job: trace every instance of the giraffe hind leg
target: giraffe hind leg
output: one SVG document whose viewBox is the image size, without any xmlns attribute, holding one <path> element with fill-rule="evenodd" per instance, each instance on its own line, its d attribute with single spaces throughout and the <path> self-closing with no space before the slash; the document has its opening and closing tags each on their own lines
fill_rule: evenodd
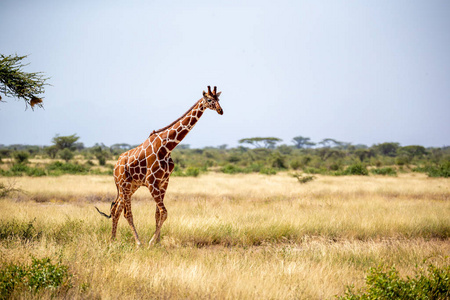
<svg viewBox="0 0 450 300">
<path fill-rule="evenodd" d="M 159 213 L 155 213 L 156 223 L 156 227 L 155 232 L 152 238 L 149 243 L 149 247 L 155 244 L 160 242 L 160 231 L 164 222 L 167 218 L 168 212 L 167 214 L 167 210 L 162 202 L 158 203 L 157 204 L 156 209 Z"/>
<path fill-rule="evenodd" d="M 117 228 L 118 221 L 122 212 L 122 211 L 124 208 L 123 201 L 119 201 L 122 199 L 119 199 L 114 205 L 111 210 L 112 226 L 111 240 L 115 240 L 116 236 Z"/>
</svg>

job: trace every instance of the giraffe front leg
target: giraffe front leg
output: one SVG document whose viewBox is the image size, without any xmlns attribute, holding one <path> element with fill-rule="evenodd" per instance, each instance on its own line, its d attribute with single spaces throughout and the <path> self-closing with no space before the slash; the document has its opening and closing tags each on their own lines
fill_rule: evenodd
<svg viewBox="0 0 450 300">
<path fill-rule="evenodd" d="M 160 231 L 162 226 L 164 222 L 167 218 L 167 210 L 165 207 L 163 202 L 165 194 L 168 184 L 168 178 L 161 186 L 161 190 L 153 189 L 151 187 L 150 191 L 156 203 L 156 210 L 155 215 L 156 227 L 155 232 L 149 243 L 149 247 L 155 244 L 160 242 Z"/>
<path fill-rule="evenodd" d="M 133 216 L 131 210 L 131 201 L 129 200 L 127 201 L 125 201 L 124 214 L 124 215 L 128 222 L 131 228 L 133 235 L 135 239 L 136 245 L 139 247 L 141 244 L 135 226 L 134 227 Z"/>
</svg>

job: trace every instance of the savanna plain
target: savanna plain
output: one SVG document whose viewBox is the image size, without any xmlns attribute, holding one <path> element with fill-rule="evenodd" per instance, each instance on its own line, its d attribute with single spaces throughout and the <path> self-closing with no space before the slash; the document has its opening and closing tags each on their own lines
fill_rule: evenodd
<svg viewBox="0 0 450 300">
<path fill-rule="evenodd" d="M 432 264 L 439 267 L 450 264 L 450 181 L 446 178 L 432 178 L 416 173 L 400 174 L 396 177 L 372 176 L 318 176 L 312 181 L 302 185 L 287 172 L 275 175 L 247 174 L 232 175 L 210 172 L 196 177 L 171 177 L 165 201 L 169 216 L 163 227 L 161 243 L 153 247 L 147 246 L 155 228 L 155 205 L 148 191 L 142 187 L 133 197 L 132 208 L 136 227 L 144 246 L 136 247 L 128 224 L 124 218 L 120 218 L 117 241 L 110 241 L 111 221 L 99 215 L 93 206 L 108 212 L 116 191 L 111 175 L 67 175 L 56 177 L 30 177 L 0 178 L 0 183 L 21 190 L 0 199 L 0 216 L 3 235 L 0 244 L 0 264 L 29 265 L 32 260 L 47 258 L 66 266 L 69 276 L 63 288 L 34 290 L 15 289 L 10 298 L 129 299 L 164 298 L 205 299 L 331 299 L 344 294 L 347 286 L 363 287 L 369 268 L 381 265 L 394 266 L 402 276 L 413 276 L 416 269 Z M 15 228 L 22 228 L 26 234 L 19 234 Z"/>
</svg>

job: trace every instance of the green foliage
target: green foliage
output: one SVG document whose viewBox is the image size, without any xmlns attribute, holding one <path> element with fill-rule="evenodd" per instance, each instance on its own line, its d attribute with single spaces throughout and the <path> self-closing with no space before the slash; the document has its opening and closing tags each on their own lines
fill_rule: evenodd
<svg viewBox="0 0 450 300">
<path fill-rule="evenodd" d="M 262 147 L 270 149 L 274 149 L 276 144 L 277 143 L 283 140 L 275 137 L 255 137 L 253 138 L 245 138 L 238 141 L 239 143 L 244 144 L 249 144 L 258 148 L 262 148 Z"/>
<path fill-rule="evenodd" d="M 413 169 L 414 172 L 423 172 L 427 173 L 429 177 L 442 177 L 446 178 L 450 177 L 450 160 L 448 160 L 436 165 L 427 165 L 423 167 L 418 167 Z"/>
<path fill-rule="evenodd" d="M 271 157 L 271 164 L 273 168 L 280 169 L 285 169 L 287 168 L 286 163 L 286 158 L 279 152 L 274 152 Z"/>
<path fill-rule="evenodd" d="M 378 175 L 397 176 L 397 171 L 394 169 L 390 167 L 384 167 L 386 168 L 380 168 L 372 169 L 369 171 L 373 174 Z"/>
<path fill-rule="evenodd" d="M 8 170 L 4 170 L 0 169 L 0 175 L 5 177 L 20 176 L 25 175 L 34 177 L 45 176 L 46 174 L 45 170 L 40 168 L 34 167 L 30 167 L 24 164 L 15 164 Z"/>
<path fill-rule="evenodd" d="M 226 174 L 246 173 L 248 173 L 248 171 L 244 169 L 237 166 L 230 164 L 228 164 L 221 168 L 221 172 L 225 173 Z"/>
<path fill-rule="evenodd" d="M 300 184 L 304 184 L 309 182 L 315 179 L 316 178 L 315 176 L 299 174 L 297 173 L 293 173 L 292 176 L 297 179 Z"/>
<path fill-rule="evenodd" d="M 198 168 L 192 167 L 188 167 L 185 172 L 185 176 L 193 177 L 197 177 L 200 173 L 200 170 Z"/>
<path fill-rule="evenodd" d="M 76 150 L 76 146 L 75 144 L 79 139 L 79 137 L 74 134 L 72 135 L 66 136 L 62 136 L 56 135 L 52 140 L 52 142 L 54 145 L 58 150 L 62 150 L 67 148 L 73 151 Z"/>
<path fill-rule="evenodd" d="M 268 167 L 269 168 L 266 167 L 262 168 L 261 169 L 259 172 L 260 174 L 269 175 L 276 175 L 277 171 L 275 169 Z"/>
<path fill-rule="evenodd" d="M 67 162 L 71 160 L 74 156 L 73 150 L 72 152 L 69 148 L 64 148 L 64 149 L 59 151 L 58 153 L 61 159 L 62 159 Z"/>
<path fill-rule="evenodd" d="M 9 298 L 15 290 L 27 290 L 32 292 L 36 292 L 43 289 L 47 289 L 55 291 L 59 288 L 70 288 L 71 286 L 70 281 L 71 275 L 68 270 L 68 267 L 64 265 L 60 261 L 56 263 L 52 263 L 50 258 L 46 257 L 47 258 L 40 259 L 32 258 L 32 262 L 30 266 L 24 265 L 10 264 L 3 266 L 0 270 L 0 298 L 5 299 Z"/>
<path fill-rule="evenodd" d="M 342 174 L 343 175 L 367 175 L 369 174 L 367 169 L 364 165 L 360 163 L 356 163 L 349 166 L 348 166 Z"/>
<path fill-rule="evenodd" d="M 35 228 L 33 224 L 35 220 L 31 221 L 27 223 L 18 221 L 14 219 L 11 221 L 0 221 L 0 240 L 5 240 L 13 238 L 17 238 L 23 241 L 31 241 L 35 239 L 39 239 L 43 233 Z"/>
<path fill-rule="evenodd" d="M 351 300 L 362 299 L 449 299 L 450 295 L 450 266 L 446 266 L 439 268 L 431 264 L 425 272 L 423 269 L 416 271 L 416 275 L 412 278 L 408 277 L 403 280 L 394 266 L 388 269 L 382 266 L 369 269 L 369 274 L 366 278 L 366 291 L 353 291 L 353 287 L 348 287 L 344 296 L 337 298 L 342 300 L 347 299 Z"/>
<path fill-rule="evenodd" d="M 58 176 L 56 175 L 69 174 L 87 174 L 89 170 L 89 167 L 84 165 L 68 163 L 64 163 L 57 161 L 48 165 L 47 168 L 49 175 Z"/>
<path fill-rule="evenodd" d="M 298 136 L 292 139 L 293 144 L 294 142 L 295 147 L 299 149 L 304 148 L 308 148 L 315 145 L 315 143 L 313 142 L 310 141 L 312 140 L 308 137 Z"/>
<path fill-rule="evenodd" d="M 106 165 L 106 161 L 109 157 L 109 153 L 107 151 L 103 150 L 101 146 L 97 146 L 93 148 L 92 151 L 97 159 L 98 159 L 99 165 L 103 166 Z"/>
<path fill-rule="evenodd" d="M 399 144 L 398 143 L 394 143 L 390 142 L 392 143 L 385 143 L 379 144 L 374 146 L 375 151 L 382 155 L 387 156 L 395 157 L 397 154 L 397 149 L 399 148 Z"/>
<path fill-rule="evenodd" d="M 436 166 L 430 167 L 427 171 L 429 177 L 442 177 L 446 178 L 450 177 L 450 160 L 446 161 L 441 164 Z"/>
<path fill-rule="evenodd" d="M 23 164 L 27 163 L 30 156 L 29 152 L 23 151 L 18 151 L 14 153 L 14 158 L 17 164 Z"/>
<path fill-rule="evenodd" d="M 57 146 L 55 145 L 51 145 L 53 146 L 45 147 L 44 149 L 45 153 L 51 158 L 53 159 L 57 157 L 56 156 L 59 150 Z"/>
<path fill-rule="evenodd" d="M 200 173 L 200 169 L 195 167 L 189 167 L 184 170 L 184 171 L 176 165 L 172 174 L 172 176 L 187 177 L 198 177 Z"/>
<path fill-rule="evenodd" d="M 43 77 L 42 73 L 27 73 L 21 70 L 21 69 L 27 65 L 22 64 L 22 60 L 28 56 L 9 55 L 9 56 L 0 55 L 0 92 L 7 96 L 11 96 L 25 100 L 26 105 L 30 105 L 33 108 L 35 104 L 42 108 L 42 100 L 34 95 L 36 95 L 44 93 L 44 86 L 47 79 Z"/>
</svg>

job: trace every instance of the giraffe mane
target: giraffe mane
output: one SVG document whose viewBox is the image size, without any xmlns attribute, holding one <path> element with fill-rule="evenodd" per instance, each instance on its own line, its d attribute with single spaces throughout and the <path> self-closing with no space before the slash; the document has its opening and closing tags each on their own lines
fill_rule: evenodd
<svg viewBox="0 0 450 300">
<path fill-rule="evenodd" d="M 198 103 L 198 102 L 202 100 L 203 99 L 200 99 L 189 109 L 181 116 L 170 124 L 158 130 L 154 130 L 150 135 L 151 135 L 162 132 L 162 131 L 166 130 L 171 127 L 185 117 Z"/>
</svg>

